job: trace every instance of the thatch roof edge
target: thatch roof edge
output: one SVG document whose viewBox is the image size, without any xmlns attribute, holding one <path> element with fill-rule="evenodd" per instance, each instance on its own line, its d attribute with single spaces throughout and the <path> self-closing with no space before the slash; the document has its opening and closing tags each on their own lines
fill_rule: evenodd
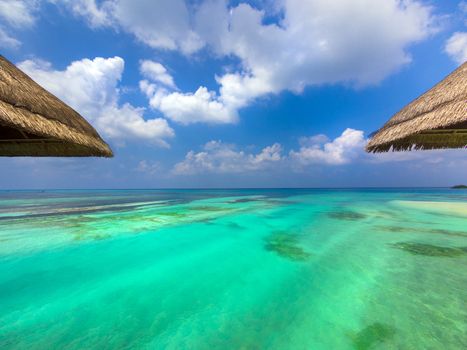
<svg viewBox="0 0 467 350">
<path fill-rule="evenodd" d="M 425 149 L 427 148 L 414 142 L 410 144 L 410 140 L 406 140 L 409 136 L 419 134 L 423 132 L 435 129 L 448 128 L 452 125 L 465 122 L 467 113 L 467 105 L 464 99 L 446 104 L 439 108 L 435 108 L 429 112 L 415 118 L 392 125 L 384 127 L 378 131 L 366 146 L 367 152 L 385 152 L 390 151 L 391 147 L 395 150 L 409 150 L 413 146 L 417 149 Z M 467 146 L 460 141 L 459 145 L 453 147 L 460 148 Z"/>
<path fill-rule="evenodd" d="M 56 120 L 50 119 L 21 107 L 15 106 L 0 100 L 0 112 L 1 116 L 0 121 L 2 124 L 22 130 L 29 133 L 33 132 L 47 138 L 56 138 L 57 140 L 68 141 L 72 143 L 89 149 L 89 155 L 97 156 L 112 157 L 113 153 L 110 148 L 102 139 L 84 134 L 75 129 Z"/>
</svg>

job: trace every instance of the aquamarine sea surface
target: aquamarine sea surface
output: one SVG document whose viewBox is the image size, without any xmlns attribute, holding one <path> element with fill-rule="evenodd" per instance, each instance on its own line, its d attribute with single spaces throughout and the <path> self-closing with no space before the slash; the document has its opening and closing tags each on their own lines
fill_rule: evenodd
<svg viewBox="0 0 467 350">
<path fill-rule="evenodd" d="M 276 190 L 123 190 L 99 191 L 0 191 L 0 349 L 326 349 L 467 349 L 467 190 L 413 189 L 319 190 L 280 189 Z"/>
</svg>

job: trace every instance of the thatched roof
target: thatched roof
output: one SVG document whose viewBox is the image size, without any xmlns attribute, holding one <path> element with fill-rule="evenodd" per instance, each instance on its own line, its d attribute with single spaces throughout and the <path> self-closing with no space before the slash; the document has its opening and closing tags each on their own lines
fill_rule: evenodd
<svg viewBox="0 0 467 350">
<path fill-rule="evenodd" d="M 79 157 L 94 156 L 113 157 L 112 152 L 108 145 L 104 142 L 93 127 L 79 114 L 56 97 L 37 84 L 28 76 L 0 55 L 0 156 L 75 156 Z"/>
<path fill-rule="evenodd" d="M 456 70 L 426 93 L 416 99 L 395 115 L 372 137 L 366 148 L 368 152 L 402 151 L 416 149 L 467 148 L 467 61 Z"/>
</svg>

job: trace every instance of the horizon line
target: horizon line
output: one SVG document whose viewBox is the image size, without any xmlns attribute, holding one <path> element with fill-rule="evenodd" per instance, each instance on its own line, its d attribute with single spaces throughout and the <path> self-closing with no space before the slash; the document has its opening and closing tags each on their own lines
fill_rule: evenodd
<svg viewBox="0 0 467 350">
<path fill-rule="evenodd" d="M 116 191 L 133 190 L 137 191 L 148 190 L 340 190 L 363 189 L 451 189 L 455 185 L 451 186 L 377 186 L 366 186 L 344 187 L 169 187 L 139 188 L 27 188 L 21 189 L 17 188 L 5 189 L 0 189 L 0 192 L 13 191 L 82 191 L 86 190 L 93 191 Z"/>
</svg>

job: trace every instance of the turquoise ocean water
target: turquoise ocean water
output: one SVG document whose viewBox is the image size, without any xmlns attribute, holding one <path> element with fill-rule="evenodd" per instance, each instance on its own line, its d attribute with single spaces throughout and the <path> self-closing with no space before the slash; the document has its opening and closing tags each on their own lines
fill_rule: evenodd
<svg viewBox="0 0 467 350">
<path fill-rule="evenodd" d="M 190 190 L 86 191 L 0 191 L 0 349 L 353 349 L 467 349 L 467 191 L 442 189 L 396 190 Z"/>
</svg>

